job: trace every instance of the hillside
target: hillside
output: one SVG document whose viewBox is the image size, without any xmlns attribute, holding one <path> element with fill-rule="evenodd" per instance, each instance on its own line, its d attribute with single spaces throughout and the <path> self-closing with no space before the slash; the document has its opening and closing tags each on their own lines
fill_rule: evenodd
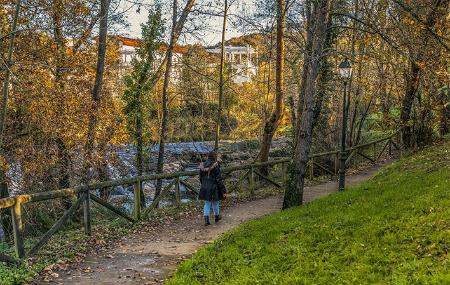
<svg viewBox="0 0 450 285">
<path fill-rule="evenodd" d="M 379 172 L 374 178 L 358 187 L 334 194 L 301 207 L 292 209 L 241 225 L 235 230 L 223 236 L 213 244 L 201 250 L 191 259 L 182 264 L 168 284 L 449 284 L 450 277 L 450 140 L 429 148 L 412 156 L 406 157 Z"/>
</svg>

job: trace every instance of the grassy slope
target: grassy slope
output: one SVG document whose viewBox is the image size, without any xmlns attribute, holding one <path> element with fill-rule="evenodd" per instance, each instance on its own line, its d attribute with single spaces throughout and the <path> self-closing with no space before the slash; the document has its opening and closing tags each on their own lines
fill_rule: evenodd
<svg viewBox="0 0 450 285">
<path fill-rule="evenodd" d="M 450 284 L 450 140 L 446 143 L 430 148 L 413 156 L 403 159 L 384 169 L 370 181 L 341 193 L 337 193 L 304 206 L 292 209 L 241 225 L 235 230 L 223 236 L 213 244 L 201 250 L 190 260 L 183 263 L 168 284 Z"/>
</svg>

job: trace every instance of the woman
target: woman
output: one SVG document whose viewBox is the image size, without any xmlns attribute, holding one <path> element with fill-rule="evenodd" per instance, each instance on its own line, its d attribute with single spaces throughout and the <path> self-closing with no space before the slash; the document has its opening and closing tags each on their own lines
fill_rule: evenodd
<svg viewBox="0 0 450 285">
<path fill-rule="evenodd" d="M 224 199 L 226 191 L 221 174 L 220 165 L 220 157 L 218 158 L 217 152 L 210 152 L 206 161 L 201 163 L 199 167 L 200 169 L 200 178 L 201 186 L 199 195 L 199 199 L 204 200 L 204 206 L 203 215 L 204 213 L 205 226 L 210 225 L 210 216 L 211 206 L 212 206 L 214 214 L 216 224 L 222 219 L 219 212 L 219 201 Z"/>
</svg>

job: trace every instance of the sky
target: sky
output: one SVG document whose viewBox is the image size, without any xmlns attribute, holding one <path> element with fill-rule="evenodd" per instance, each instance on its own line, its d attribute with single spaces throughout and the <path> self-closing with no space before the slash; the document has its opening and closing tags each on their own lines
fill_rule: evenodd
<svg viewBox="0 0 450 285">
<path fill-rule="evenodd" d="M 146 21 L 148 16 L 148 11 L 142 6 L 139 10 L 137 5 L 126 3 L 128 4 L 122 4 L 122 9 L 127 12 L 125 14 L 130 25 L 129 27 L 118 31 L 120 35 L 129 36 L 135 38 L 139 38 L 141 34 L 141 30 L 140 25 Z M 187 43 L 199 43 L 208 45 L 220 42 L 222 25 L 223 21 L 221 17 L 211 17 L 207 22 L 208 30 L 201 33 L 204 33 L 198 38 L 180 38 L 180 41 Z M 230 15 L 240 13 L 243 7 L 248 10 L 254 7 L 254 0 L 234 0 L 235 4 L 230 7 Z M 227 25 L 226 40 L 243 34 L 242 32 L 232 27 L 231 22 Z M 164 16 L 170 23 L 170 12 L 168 11 Z M 179 7 L 180 11 L 183 7 Z"/>
</svg>

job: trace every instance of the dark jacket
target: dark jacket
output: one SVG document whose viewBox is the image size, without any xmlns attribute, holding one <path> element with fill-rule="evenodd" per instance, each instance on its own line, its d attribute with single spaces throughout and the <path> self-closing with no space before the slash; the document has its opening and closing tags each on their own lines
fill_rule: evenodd
<svg viewBox="0 0 450 285">
<path fill-rule="evenodd" d="M 220 165 L 218 162 L 214 163 L 209 160 L 207 160 L 200 165 L 200 179 L 201 185 L 199 195 L 199 199 L 203 200 L 214 201 L 224 200 L 224 194 L 226 193 L 226 189 L 221 175 Z"/>
</svg>

